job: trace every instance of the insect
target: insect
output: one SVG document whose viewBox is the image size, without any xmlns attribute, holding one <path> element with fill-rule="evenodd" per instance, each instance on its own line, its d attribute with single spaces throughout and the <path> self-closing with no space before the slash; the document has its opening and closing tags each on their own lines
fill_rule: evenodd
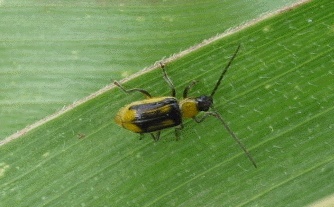
<svg viewBox="0 0 334 207">
<path fill-rule="evenodd" d="M 240 46 L 240 44 L 223 70 L 210 95 L 202 95 L 198 97 L 189 97 L 188 92 L 198 81 L 193 81 L 183 90 L 183 99 L 179 100 L 175 98 L 176 91 L 174 86 L 165 69 L 165 64 L 160 63 L 163 74 L 163 77 L 171 89 L 171 96 L 159 97 L 152 97 L 150 93 L 145 90 L 137 88 L 130 89 L 126 89 L 118 82 L 114 80 L 114 84 L 127 94 L 135 92 L 141 92 L 147 99 L 133 102 L 121 108 L 115 116 L 115 122 L 124 128 L 140 134 L 142 139 L 143 133 L 150 133 L 154 140 L 158 141 L 160 137 L 160 131 L 167 128 L 175 127 L 175 135 L 178 140 L 181 132 L 180 131 L 183 127 L 182 122 L 183 118 L 192 118 L 195 122 L 200 123 L 205 120 L 208 116 L 212 116 L 218 119 L 238 144 L 255 167 L 257 166 L 250 153 L 224 120 L 220 114 L 213 108 L 213 97 L 217 90 L 224 76 L 238 53 Z M 200 117 L 197 116 L 201 111 L 205 113 Z"/>
</svg>

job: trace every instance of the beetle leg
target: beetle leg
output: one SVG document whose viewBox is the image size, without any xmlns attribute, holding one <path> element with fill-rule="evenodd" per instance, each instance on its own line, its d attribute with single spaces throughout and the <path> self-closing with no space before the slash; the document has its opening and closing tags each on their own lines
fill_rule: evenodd
<svg viewBox="0 0 334 207">
<path fill-rule="evenodd" d="M 176 93 L 175 87 L 171 80 L 167 74 L 166 69 L 165 71 L 165 66 L 164 64 L 160 62 L 161 69 L 163 70 L 163 77 L 164 79 L 167 83 L 171 89 L 172 90 L 171 95 L 171 96 L 175 97 Z"/>
<path fill-rule="evenodd" d="M 184 89 L 183 96 L 183 98 L 187 98 L 188 92 L 192 87 L 198 83 L 198 81 L 194 80 Z"/>
<path fill-rule="evenodd" d="M 154 141 L 158 141 L 160 138 L 160 131 L 159 131 L 155 133 L 150 133 Z"/>
<path fill-rule="evenodd" d="M 140 133 L 140 137 L 139 140 L 143 140 L 144 136 L 144 134 L 142 133 Z"/>
<path fill-rule="evenodd" d="M 216 113 L 212 112 L 206 112 L 204 116 L 203 114 L 203 116 L 199 118 L 195 116 L 194 118 L 193 116 L 193 120 L 198 123 L 200 123 L 206 119 L 207 117 L 211 115 L 212 116 L 214 116 L 218 118 L 216 115 Z"/>
<path fill-rule="evenodd" d="M 180 140 L 180 133 L 183 128 L 183 124 L 178 125 L 180 126 L 175 127 L 175 133 L 176 141 Z"/>
<path fill-rule="evenodd" d="M 145 90 L 137 88 L 129 89 L 125 89 L 119 82 L 115 81 L 114 80 L 114 84 L 118 87 L 123 91 L 126 93 L 139 92 L 143 94 L 148 98 L 151 98 L 152 97 L 149 92 L 148 92 Z"/>
</svg>

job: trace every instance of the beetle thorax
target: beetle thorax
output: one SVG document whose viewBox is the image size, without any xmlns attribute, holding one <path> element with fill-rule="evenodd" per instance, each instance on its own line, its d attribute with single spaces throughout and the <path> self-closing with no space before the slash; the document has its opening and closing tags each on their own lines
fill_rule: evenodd
<svg viewBox="0 0 334 207">
<path fill-rule="evenodd" d="M 208 111 L 212 105 L 213 103 L 212 97 L 208 96 L 199 96 L 201 97 L 191 98 L 186 98 L 180 101 L 179 106 L 180 104 L 180 108 L 182 115 L 182 117 L 187 118 L 192 118 L 196 116 L 200 111 Z"/>
</svg>

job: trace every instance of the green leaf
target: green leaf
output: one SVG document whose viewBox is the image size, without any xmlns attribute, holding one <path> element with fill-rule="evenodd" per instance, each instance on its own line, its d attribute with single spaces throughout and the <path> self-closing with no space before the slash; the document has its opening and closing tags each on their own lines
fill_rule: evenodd
<svg viewBox="0 0 334 207">
<path fill-rule="evenodd" d="M 141 94 L 126 95 L 116 87 L 100 93 L 34 129 L 19 138 L 0 147 L 0 206 L 208 206 L 305 206 L 333 194 L 334 172 L 334 150 L 332 144 L 334 108 L 333 33 L 334 6 L 331 0 L 322 0 L 300 5 L 250 26 L 232 31 L 232 34 L 204 44 L 184 55 L 180 55 L 167 63 L 168 73 L 175 85 L 180 98 L 183 89 L 193 80 L 201 81 L 189 92 L 194 96 L 210 93 L 222 70 L 237 47 L 241 42 L 241 49 L 215 96 L 215 107 L 250 151 L 259 166 L 255 169 L 218 120 L 211 118 L 198 125 L 191 120 L 185 120 L 180 142 L 174 140 L 173 129 L 163 131 L 161 142 L 153 142 L 149 135 L 139 142 L 137 135 L 114 124 L 113 117 L 121 106 L 143 98 Z M 146 89 L 156 96 L 165 96 L 170 94 L 168 86 L 162 78 L 161 69 L 147 71 L 123 83 L 126 88 L 138 87 Z"/>
</svg>

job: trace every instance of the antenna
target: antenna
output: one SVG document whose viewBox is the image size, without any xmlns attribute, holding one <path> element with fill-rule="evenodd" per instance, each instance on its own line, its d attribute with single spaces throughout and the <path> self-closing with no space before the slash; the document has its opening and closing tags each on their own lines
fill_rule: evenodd
<svg viewBox="0 0 334 207">
<path fill-rule="evenodd" d="M 240 46 L 240 44 L 239 44 L 235 52 L 228 63 L 225 67 L 216 84 L 210 96 L 213 97 L 213 96 L 218 88 L 223 78 L 231 64 L 235 58 L 239 50 Z"/>
<path fill-rule="evenodd" d="M 220 114 L 215 111 L 211 111 L 213 112 L 209 114 L 212 115 L 219 119 L 222 123 L 225 128 L 233 138 L 238 144 L 240 147 L 244 152 L 250 161 L 251 161 L 255 168 L 257 168 L 257 166 L 254 159 L 253 158 L 250 153 L 246 148 L 244 145 L 231 129 L 228 125 L 224 120 Z"/>
</svg>

